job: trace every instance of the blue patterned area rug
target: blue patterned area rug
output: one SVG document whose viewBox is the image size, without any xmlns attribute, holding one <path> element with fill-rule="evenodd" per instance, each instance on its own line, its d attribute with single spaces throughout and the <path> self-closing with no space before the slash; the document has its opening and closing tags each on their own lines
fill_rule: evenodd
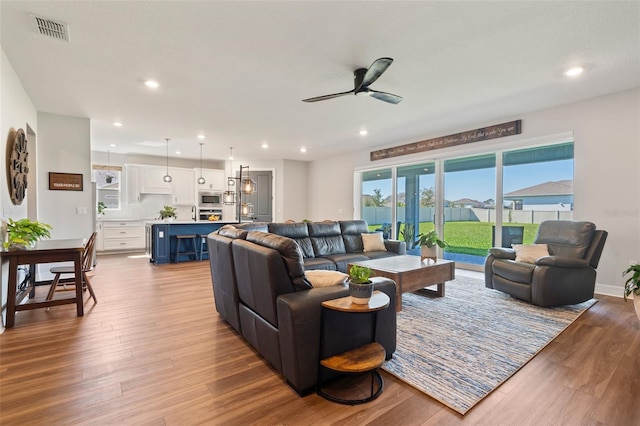
<svg viewBox="0 0 640 426">
<path fill-rule="evenodd" d="M 402 311 L 398 313 L 397 348 L 392 360 L 383 363 L 383 369 L 463 415 L 523 366 L 591 306 L 596 303 L 595 299 L 576 305 L 548 308 L 540 308 L 518 300 L 496 290 L 486 288 L 483 281 L 467 277 L 460 277 L 446 284 L 445 298 L 431 298 L 418 294 L 404 293 Z"/>
</svg>

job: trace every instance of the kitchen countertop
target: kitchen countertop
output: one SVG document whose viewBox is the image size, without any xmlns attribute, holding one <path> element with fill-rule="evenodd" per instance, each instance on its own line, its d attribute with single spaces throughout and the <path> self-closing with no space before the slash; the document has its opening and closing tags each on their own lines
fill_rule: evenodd
<svg viewBox="0 0 640 426">
<path fill-rule="evenodd" d="M 159 219 L 155 219 L 153 220 L 142 220 L 147 224 L 166 224 L 170 225 L 191 224 L 217 224 L 215 223 L 224 224 L 236 224 L 238 221 L 228 221 L 220 220 L 216 221 L 202 220 L 195 221 L 191 220 L 176 220 L 167 222 L 163 220 Z"/>
</svg>

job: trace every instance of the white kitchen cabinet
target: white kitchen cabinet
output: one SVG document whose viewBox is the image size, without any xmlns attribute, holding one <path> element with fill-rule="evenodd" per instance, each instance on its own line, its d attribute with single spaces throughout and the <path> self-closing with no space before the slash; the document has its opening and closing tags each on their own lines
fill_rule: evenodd
<svg viewBox="0 0 640 426">
<path fill-rule="evenodd" d="M 125 184 L 126 200 L 128 204 L 136 204 L 140 203 L 141 195 L 141 166 L 125 164 L 125 177 L 124 175 Z"/>
<path fill-rule="evenodd" d="M 145 194 L 172 194 L 172 183 L 164 182 L 163 178 L 166 174 L 166 168 L 161 166 L 140 166 L 140 193 Z M 175 179 L 170 170 L 170 174 L 175 181 Z"/>
<path fill-rule="evenodd" d="M 224 170 L 210 169 L 202 169 L 202 176 L 205 180 L 205 184 L 197 184 L 198 191 L 223 191 L 226 189 L 226 185 L 225 174 Z M 195 170 L 196 175 L 196 179 L 200 177 L 200 168 Z"/>
<path fill-rule="evenodd" d="M 140 221 L 123 220 L 121 221 L 101 221 L 101 230 L 99 234 L 99 240 L 97 247 L 97 251 L 135 251 L 144 249 L 145 245 L 144 238 L 144 224 Z"/>
<path fill-rule="evenodd" d="M 171 186 L 172 190 L 172 204 L 177 205 L 187 205 L 191 206 L 196 204 L 195 185 L 196 179 L 194 170 L 192 169 L 170 168 L 169 171 L 172 178 Z"/>
</svg>

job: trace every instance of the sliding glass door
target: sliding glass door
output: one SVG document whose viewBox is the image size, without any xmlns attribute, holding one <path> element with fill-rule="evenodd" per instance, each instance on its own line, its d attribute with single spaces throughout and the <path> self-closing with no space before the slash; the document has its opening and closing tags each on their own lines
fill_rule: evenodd
<svg viewBox="0 0 640 426">
<path fill-rule="evenodd" d="M 488 154 L 476 156 L 444 160 L 444 227 L 443 238 L 448 244 L 445 250 L 445 258 L 461 263 L 482 265 L 492 242 L 492 228 L 495 224 L 495 215 L 490 214 L 495 211 L 496 171 L 496 154 Z"/>
<path fill-rule="evenodd" d="M 507 247 L 521 243 L 530 244 L 534 241 L 540 222 L 547 220 L 573 220 L 573 142 L 562 144 L 503 152 L 503 192 L 502 236 L 501 247 Z"/>
<path fill-rule="evenodd" d="M 362 172 L 361 195 L 361 217 L 368 223 L 370 231 L 381 230 L 386 238 L 392 238 L 392 168 Z"/>
<path fill-rule="evenodd" d="M 435 205 L 435 163 L 429 162 L 397 168 L 396 191 L 397 196 L 396 207 L 396 220 L 397 238 L 406 241 L 408 254 L 420 255 L 419 247 L 414 247 L 417 235 L 434 229 Z"/>
<path fill-rule="evenodd" d="M 417 236 L 435 228 L 448 245 L 444 251 L 444 258 L 471 269 L 479 269 L 483 264 L 489 248 L 500 245 L 510 248 L 512 244 L 533 243 L 540 222 L 549 219 L 573 219 L 573 142 L 559 144 L 520 149 L 385 168 L 361 172 L 361 217 L 368 222 L 370 230 L 384 231 L 385 237 L 406 241 L 408 254 L 419 255 L 419 248 L 415 247 Z"/>
</svg>

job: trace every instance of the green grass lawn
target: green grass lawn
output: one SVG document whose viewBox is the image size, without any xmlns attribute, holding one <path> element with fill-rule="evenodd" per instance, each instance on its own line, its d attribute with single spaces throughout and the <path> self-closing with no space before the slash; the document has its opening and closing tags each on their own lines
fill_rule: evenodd
<svg viewBox="0 0 640 426">
<path fill-rule="evenodd" d="M 483 256 L 486 256 L 488 249 L 492 247 L 492 229 L 493 223 L 481 222 L 446 222 L 445 226 L 443 239 L 449 244 L 444 251 L 455 253 L 460 253 Z M 538 229 L 539 224 L 510 223 L 511 226 L 524 226 L 523 244 L 532 244 Z M 434 228 L 434 224 L 430 222 L 420 222 L 418 233 L 426 233 Z M 382 225 L 369 225 L 369 230 L 375 230 Z"/>
</svg>

